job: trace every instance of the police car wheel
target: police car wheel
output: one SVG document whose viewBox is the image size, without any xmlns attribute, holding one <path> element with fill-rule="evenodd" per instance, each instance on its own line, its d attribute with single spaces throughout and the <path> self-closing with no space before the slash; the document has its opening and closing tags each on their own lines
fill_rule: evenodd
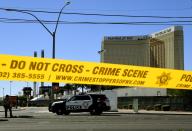
<svg viewBox="0 0 192 131">
<path fill-rule="evenodd" d="M 63 115 L 63 113 L 62 109 L 58 109 L 56 112 L 57 115 Z"/>
<path fill-rule="evenodd" d="M 90 114 L 93 115 L 101 115 L 102 114 L 102 110 L 93 108 L 93 109 L 90 110 Z"/>
<path fill-rule="evenodd" d="M 96 109 L 94 108 L 90 110 L 90 114 L 92 115 L 96 115 Z"/>
<path fill-rule="evenodd" d="M 100 111 L 99 109 L 96 113 L 96 115 L 101 115 L 102 113 L 101 109 Z"/>
<path fill-rule="evenodd" d="M 69 111 L 65 111 L 64 113 L 65 115 L 69 115 L 71 113 Z"/>
</svg>

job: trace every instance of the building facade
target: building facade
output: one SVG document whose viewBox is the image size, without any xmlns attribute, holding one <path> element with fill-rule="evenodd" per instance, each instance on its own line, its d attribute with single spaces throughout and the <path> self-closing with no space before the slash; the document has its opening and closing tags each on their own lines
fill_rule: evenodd
<svg viewBox="0 0 192 131">
<path fill-rule="evenodd" d="M 150 62 L 149 55 L 150 57 L 149 51 L 149 47 L 148 41 L 150 41 L 143 36 L 129 36 L 127 37 L 104 37 L 104 41 L 102 43 L 102 50 L 105 51 L 101 53 L 101 62 L 119 64 L 131 65 L 146 66 L 150 66 Z M 138 40 L 139 39 L 141 40 Z"/>
<path fill-rule="evenodd" d="M 183 30 L 182 26 L 174 26 L 169 28 L 168 28 L 158 32 L 154 33 L 153 32 L 150 36 L 153 38 L 160 40 L 164 42 L 165 54 L 165 68 L 178 69 L 184 69 L 184 45 L 183 34 Z"/>
<path fill-rule="evenodd" d="M 104 38 L 101 45 L 101 51 L 100 53 L 101 57 L 101 62 L 107 63 L 120 64 L 129 65 L 144 66 L 162 68 L 180 69 L 184 69 L 184 50 L 183 43 L 184 45 L 183 38 L 183 28 L 180 26 L 174 26 L 169 28 L 168 28 L 158 32 L 153 33 L 149 35 L 139 36 L 108 36 L 104 37 Z M 140 95 L 154 96 L 158 95 L 165 96 L 167 95 L 167 89 L 149 89 L 137 88 L 135 89 L 134 89 L 134 93 L 129 94 L 129 96 L 138 96 L 136 95 L 142 96 Z M 132 89 L 127 88 L 133 93 Z"/>
</svg>

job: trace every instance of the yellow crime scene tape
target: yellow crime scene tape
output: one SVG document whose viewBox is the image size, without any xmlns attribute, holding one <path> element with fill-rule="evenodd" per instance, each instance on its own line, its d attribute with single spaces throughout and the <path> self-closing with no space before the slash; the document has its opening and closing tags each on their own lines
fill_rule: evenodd
<svg viewBox="0 0 192 131">
<path fill-rule="evenodd" d="M 123 65 L 102 63 L 86 62 L 75 61 L 45 58 L 39 58 L 19 56 L 5 55 L 0 55 L 0 80 L 32 81 L 41 82 L 58 82 L 73 83 L 86 84 L 105 85 L 120 86 L 141 87 L 162 88 L 185 89 L 192 89 L 192 72 L 190 71 L 177 70 L 147 67 L 137 66 Z"/>
</svg>

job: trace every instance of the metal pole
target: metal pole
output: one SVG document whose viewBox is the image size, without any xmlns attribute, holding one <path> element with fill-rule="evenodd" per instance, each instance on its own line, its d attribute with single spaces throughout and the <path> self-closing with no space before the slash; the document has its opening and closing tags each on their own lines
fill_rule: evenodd
<svg viewBox="0 0 192 131">
<path fill-rule="evenodd" d="M 53 43 L 52 58 L 55 59 L 55 42 L 56 44 L 55 40 L 57 39 L 55 39 L 58 26 L 61 14 L 63 10 L 66 6 L 70 4 L 69 0 L 68 2 L 65 3 L 65 4 L 61 9 L 59 13 L 55 28 L 54 32 L 52 34 Z M 54 83 L 53 81 L 51 91 L 51 101 L 53 101 L 54 97 L 53 88 L 58 87 L 59 87 L 59 83 Z"/>
<path fill-rule="evenodd" d="M 103 49 L 97 52 L 100 56 L 100 62 L 105 62 L 103 60 L 103 56 L 105 52 L 105 49 Z M 99 85 L 100 94 L 102 91 L 101 88 L 102 90 L 102 85 Z"/>
<path fill-rule="evenodd" d="M 4 87 L 3 89 L 3 100 L 4 98 Z"/>
<path fill-rule="evenodd" d="M 59 22 L 60 17 L 63 10 L 66 6 L 70 4 L 70 3 L 68 0 L 63 7 L 61 9 L 59 13 L 58 18 L 56 22 L 56 24 L 54 32 L 51 32 L 40 19 L 33 14 L 29 12 L 23 10 L 11 9 L 4 9 L 7 11 L 13 11 L 23 13 L 28 14 L 34 17 L 47 31 L 52 37 L 53 41 L 53 47 L 52 58 L 55 59 L 55 38 Z M 52 89 L 53 91 L 53 87 L 58 85 L 60 83 L 52 83 L 52 84 L 51 92 L 53 92 Z M 53 93 L 52 93 L 51 94 L 51 98 L 53 101 Z"/>
<path fill-rule="evenodd" d="M 11 92 L 12 92 L 11 90 L 12 86 L 11 88 L 12 84 L 11 86 L 12 82 L 11 80 L 10 82 L 10 95 L 11 97 Z"/>
<path fill-rule="evenodd" d="M 33 82 L 33 97 L 36 97 L 36 93 L 37 91 L 36 90 L 37 86 L 37 82 Z M 34 57 L 37 57 L 37 52 L 35 50 L 34 55 Z"/>
<path fill-rule="evenodd" d="M 44 58 L 45 54 L 44 56 L 44 50 L 41 50 L 41 58 Z M 44 86 L 44 82 L 41 82 L 41 87 L 43 87 Z"/>
<path fill-rule="evenodd" d="M 104 62 L 103 57 L 106 50 L 105 49 L 101 49 L 103 50 L 98 51 L 98 53 L 100 56 L 100 62 Z"/>
<path fill-rule="evenodd" d="M 55 32 L 53 32 L 52 37 L 53 42 L 52 49 L 52 58 L 55 59 Z M 55 86 L 60 85 L 57 83 L 52 83 L 51 91 L 50 98 L 52 102 L 54 100 L 54 96 L 53 89 Z"/>
<path fill-rule="evenodd" d="M 52 37 L 53 41 L 52 54 L 52 58 L 55 59 L 55 35 L 56 35 L 54 31 Z"/>
</svg>

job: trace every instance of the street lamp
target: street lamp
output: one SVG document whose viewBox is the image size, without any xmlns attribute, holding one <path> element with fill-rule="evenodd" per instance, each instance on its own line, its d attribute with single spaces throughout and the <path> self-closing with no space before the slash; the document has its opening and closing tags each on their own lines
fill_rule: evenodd
<svg viewBox="0 0 192 131">
<path fill-rule="evenodd" d="M 4 98 L 4 87 L 3 89 L 3 100 Z"/>
<path fill-rule="evenodd" d="M 100 54 L 106 51 L 107 50 L 103 49 L 99 51 L 98 50 L 98 54 Z"/>
<path fill-rule="evenodd" d="M 68 1 L 67 1 L 63 7 L 61 9 L 59 13 L 58 18 L 56 22 L 55 29 L 52 33 L 39 18 L 33 14 L 29 12 L 21 10 L 13 9 L 4 9 L 7 11 L 20 12 L 21 13 L 28 14 L 34 17 L 47 31 L 52 37 L 53 44 L 52 49 L 52 57 L 54 60 L 55 56 L 55 38 L 58 26 L 58 25 L 60 18 L 62 12 L 65 7 L 71 3 Z"/>
<path fill-rule="evenodd" d="M 12 86 L 12 81 L 10 81 L 10 95 L 11 97 L 12 88 L 11 90 Z"/>
<path fill-rule="evenodd" d="M 70 3 L 68 0 L 63 7 L 61 9 L 58 16 L 56 23 L 55 28 L 53 32 L 51 32 L 39 18 L 33 14 L 29 12 L 21 10 L 13 9 L 4 9 L 7 11 L 19 12 L 21 13 L 28 14 L 35 18 L 46 30 L 52 37 L 52 43 L 53 41 L 52 48 L 52 58 L 55 59 L 55 39 L 58 26 L 58 25 L 60 18 L 62 12 L 64 8 L 70 4 Z M 54 85 L 57 85 L 57 83 L 52 83 L 52 89 Z M 51 99 L 53 99 L 53 94 L 51 94 Z"/>
<path fill-rule="evenodd" d="M 100 56 L 100 62 L 103 62 L 103 55 L 105 54 L 102 54 L 106 52 L 106 49 L 103 49 L 97 52 Z"/>
<path fill-rule="evenodd" d="M 103 59 L 103 52 L 104 54 L 106 50 L 104 49 L 101 50 L 97 52 L 100 56 L 100 62 L 104 62 Z M 100 94 L 101 92 L 101 88 L 102 88 L 100 84 L 99 89 L 100 87 Z"/>
</svg>

